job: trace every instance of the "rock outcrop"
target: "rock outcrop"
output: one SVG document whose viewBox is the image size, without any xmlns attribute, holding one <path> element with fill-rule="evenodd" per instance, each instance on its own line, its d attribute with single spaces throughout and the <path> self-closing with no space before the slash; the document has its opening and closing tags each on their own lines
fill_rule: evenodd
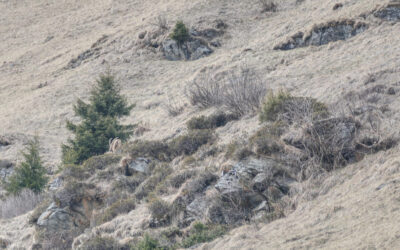
<svg viewBox="0 0 400 250">
<path fill-rule="evenodd" d="M 136 172 L 138 172 L 147 174 L 150 172 L 149 165 L 150 161 L 149 159 L 138 157 L 140 158 L 137 158 L 130 163 L 128 167 L 129 175 L 131 175 Z"/>
<path fill-rule="evenodd" d="M 41 227 L 45 227 L 46 229 L 58 231 L 61 230 L 69 230 L 74 226 L 72 214 L 68 212 L 66 208 L 61 208 L 57 207 L 56 203 L 53 202 L 39 218 L 37 222 L 37 226 L 38 225 Z"/>
<path fill-rule="evenodd" d="M 341 21 L 334 21 L 327 23 L 318 25 L 314 27 L 307 33 L 299 32 L 291 37 L 287 41 L 277 45 L 274 48 L 274 50 L 290 50 L 292 49 L 310 46 L 319 46 L 327 44 L 335 41 L 342 40 L 346 40 L 356 35 L 365 31 L 368 27 L 367 23 L 356 22 L 352 20 L 345 20 Z"/>
<path fill-rule="evenodd" d="M 10 176 L 14 173 L 13 165 L 14 165 L 10 160 L 6 160 L 0 159 L 0 180 L 4 181 Z"/>
<path fill-rule="evenodd" d="M 195 38 L 191 38 L 190 40 L 181 44 L 171 39 L 165 40 L 162 44 L 162 48 L 164 55 L 166 59 L 174 61 L 183 60 L 196 60 L 206 56 L 210 55 L 213 51 L 205 42 L 199 39 Z"/>
<path fill-rule="evenodd" d="M 394 3 L 389 3 L 389 4 L 375 11 L 373 14 L 376 17 L 382 19 L 386 21 L 400 21 L 400 2 L 392 2 Z"/>
</svg>

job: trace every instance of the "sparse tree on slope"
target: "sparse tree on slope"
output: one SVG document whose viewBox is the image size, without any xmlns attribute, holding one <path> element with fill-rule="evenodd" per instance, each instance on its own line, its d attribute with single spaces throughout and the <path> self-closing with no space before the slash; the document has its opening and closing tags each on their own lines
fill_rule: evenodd
<svg viewBox="0 0 400 250">
<path fill-rule="evenodd" d="M 28 188 L 37 193 L 41 192 L 47 183 L 48 179 L 45 175 L 47 170 L 43 167 L 39 153 L 39 141 L 37 136 L 33 140 L 29 141 L 26 151 L 22 153 L 24 158 L 24 162 L 22 162 L 20 166 L 16 168 L 15 173 L 11 176 L 9 180 L 6 184 L 6 190 L 13 194 L 19 193 L 23 188 Z"/>
<path fill-rule="evenodd" d="M 121 125 L 117 119 L 129 115 L 134 105 L 129 105 L 125 97 L 120 94 L 120 90 L 115 81 L 114 77 L 111 74 L 101 75 L 97 81 L 97 85 L 91 92 L 90 102 L 88 104 L 79 99 L 74 107 L 75 115 L 79 116 L 83 121 L 79 124 L 74 124 L 68 120 L 67 127 L 75 136 L 74 140 L 69 138 L 68 145 L 62 145 L 63 162 L 66 163 L 78 164 L 92 156 L 105 153 L 108 149 L 108 145 L 109 139 L 118 137 L 123 141 L 128 139 L 132 133 L 134 125 Z"/>
</svg>

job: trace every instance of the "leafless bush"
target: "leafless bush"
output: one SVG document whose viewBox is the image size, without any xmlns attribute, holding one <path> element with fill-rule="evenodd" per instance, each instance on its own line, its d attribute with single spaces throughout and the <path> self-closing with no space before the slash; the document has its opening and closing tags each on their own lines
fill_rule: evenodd
<svg viewBox="0 0 400 250">
<path fill-rule="evenodd" d="M 344 112 L 354 117 L 363 125 L 359 132 L 359 135 L 356 142 L 357 151 L 362 154 L 367 154 L 389 149 L 396 145 L 399 139 L 398 131 L 394 129 L 396 122 L 389 114 L 386 114 L 387 110 L 389 109 L 385 103 L 380 101 L 374 102 L 370 101 L 371 97 L 383 93 L 385 89 L 378 85 L 372 88 L 367 89 L 358 93 L 351 92 L 346 97 L 346 101 L 344 105 Z"/>
<path fill-rule="evenodd" d="M 236 115 L 241 116 L 249 113 L 253 113 L 258 110 L 266 94 L 267 90 L 266 86 L 262 80 L 258 78 L 254 72 L 247 68 L 243 68 L 238 72 L 231 72 L 227 79 L 227 83 L 224 87 L 223 96 L 223 104 L 227 109 L 227 110 Z"/>
<path fill-rule="evenodd" d="M 261 6 L 262 10 L 261 12 L 276 12 L 277 10 L 277 4 L 276 4 L 271 0 L 259 0 L 259 2 Z"/>
<path fill-rule="evenodd" d="M 38 205 L 43 199 L 43 195 L 34 193 L 34 192 L 28 189 L 25 189 L 18 194 L 14 196 L 9 196 L 4 200 L 0 202 L 0 218 L 10 218 L 15 217 L 30 211 Z"/>
<path fill-rule="evenodd" d="M 169 95 L 167 102 L 167 104 L 165 104 L 165 108 L 169 115 L 172 116 L 176 116 L 180 114 L 181 114 L 184 109 L 184 104 L 183 104 L 170 96 Z"/>
<path fill-rule="evenodd" d="M 287 101 L 286 106 L 286 112 L 279 114 L 279 116 L 278 120 L 282 120 L 287 121 L 290 123 L 301 124 L 308 124 L 312 123 L 314 116 L 314 102 L 312 98 L 302 98 L 301 100 L 297 99 L 291 99 Z"/>
<path fill-rule="evenodd" d="M 254 113 L 259 107 L 267 91 L 266 84 L 259 78 L 255 72 L 247 68 L 242 68 L 239 70 L 230 72 L 226 78 L 220 81 L 216 80 L 214 76 L 209 72 L 198 78 L 186 89 L 186 94 L 192 105 L 198 106 L 202 108 L 205 108 L 213 106 L 222 106 L 231 113 L 239 117 L 250 113 Z"/>
<path fill-rule="evenodd" d="M 157 17 L 153 23 L 151 23 L 152 25 L 157 26 L 160 30 L 165 31 L 169 29 L 168 23 L 166 17 L 161 15 Z"/>
<path fill-rule="evenodd" d="M 335 117 L 327 119 L 312 122 L 312 125 L 307 127 L 307 135 L 308 137 L 304 144 L 304 147 L 311 159 L 328 171 L 340 166 L 344 165 L 355 158 L 355 140 L 357 127 L 357 123 L 351 117 Z"/>
<path fill-rule="evenodd" d="M 221 85 L 210 72 L 209 72 L 194 80 L 191 85 L 186 88 L 186 95 L 190 101 L 191 104 L 202 108 L 206 108 L 217 105 L 221 104 L 222 89 Z"/>
</svg>

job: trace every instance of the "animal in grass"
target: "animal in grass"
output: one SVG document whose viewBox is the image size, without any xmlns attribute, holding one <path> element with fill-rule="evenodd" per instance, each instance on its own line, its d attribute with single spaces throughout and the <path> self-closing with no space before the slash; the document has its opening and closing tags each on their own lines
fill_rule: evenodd
<svg viewBox="0 0 400 250">
<path fill-rule="evenodd" d="M 128 176 L 130 175 L 129 167 L 130 163 L 134 162 L 133 161 L 133 158 L 129 156 L 126 156 L 122 158 L 120 162 L 120 166 L 125 175 Z"/>
<path fill-rule="evenodd" d="M 117 137 L 113 139 L 110 138 L 109 141 L 109 152 L 111 153 L 115 153 L 119 150 L 122 145 L 122 141 Z"/>
</svg>

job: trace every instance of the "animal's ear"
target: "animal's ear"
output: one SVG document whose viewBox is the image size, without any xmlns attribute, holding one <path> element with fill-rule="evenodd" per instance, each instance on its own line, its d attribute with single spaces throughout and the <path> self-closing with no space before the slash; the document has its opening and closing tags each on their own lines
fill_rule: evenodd
<svg viewBox="0 0 400 250">
<path fill-rule="evenodd" d="M 109 140 L 109 145 L 111 145 L 112 139 L 111 137 Z"/>
</svg>

